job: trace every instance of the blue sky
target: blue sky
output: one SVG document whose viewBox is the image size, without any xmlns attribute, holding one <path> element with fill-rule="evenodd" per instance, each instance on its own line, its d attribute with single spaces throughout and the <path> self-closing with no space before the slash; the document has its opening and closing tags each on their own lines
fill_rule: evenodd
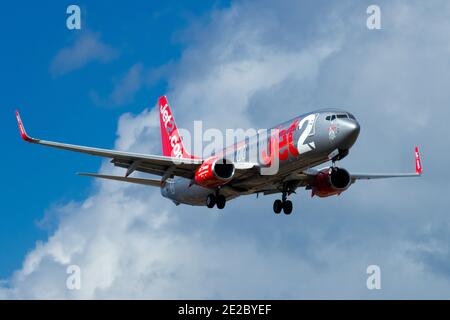
<svg viewBox="0 0 450 320">
<path fill-rule="evenodd" d="M 9 182 L 2 187 L 2 222 L 0 226 L 0 251 L 2 255 L 0 262 L 0 278 L 5 278 L 21 265 L 24 256 L 34 245 L 36 241 L 46 239 L 50 230 L 45 226 L 37 226 L 47 208 L 68 199 L 81 199 L 89 192 L 91 181 L 74 175 L 79 171 L 97 171 L 102 159 L 37 148 L 26 145 L 20 141 L 14 116 L 14 110 L 19 109 L 29 133 L 41 138 L 112 148 L 115 139 L 118 117 L 125 112 L 139 112 L 145 107 L 153 106 L 158 96 L 165 92 L 166 85 L 164 81 L 157 81 L 143 90 L 130 101 L 120 105 L 110 106 L 107 102 L 99 105 L 90 94 L 96 91 L 100 97 L 107 97 L 114 85 L 134 63 L 141 63 L 150 68 L 158 66 L 179 58 L 184 44 L 177 34 L 211 9 L 227 5 L 225 1 L 196 1 L 180 3 L 176 1 L 137 1 L 132 5 L 111 5 L 105 2 L 78 3 L 82 10 L 82 30 L 67 30 L 66 25 L 66 13 L 67 3 L 30 3 L 10 2 L 3 6 L 0 22 L 2 33 L 2 51 L 0 84 L 2 91 L 0 100 L 2 125 L 0 130 L 5 142 L 2 164 L 5 168 L 3 179 Z M 114 48 L 116 55 L 110 63 L 92 62 L 77 70 L 56 76 L 51 74 L 51 63 L 59 51 L 85 32 L 99 33 L 100 41 Z"/>
<path fill-rule="evenodd" d="M 121 7 L 99 2 L 78 3 L 82 9 L 83 31 L 70 31 L 65 28 L 66 4 L 7 4 L 1 11 L 2 49 L 0 94 L 3 146 L 2 222 L 0 226 L 0 298 L 432 298 L 450 298 L 450 221 L 448 217 L 450 173 L 446 170 L 450 140 L 446 139 L 450 79 L 448 1 L 377 1 L 382 11 L 382 30 L 373 31 L 366 29 L 367 7 L 373 1 L 193 1 L 188 3 L 138 2 Z M 413 170 L 413 145 L 420 145 L 425 175 L 419 180 L 368 181 L 357 183 L 339 197 L 312 200 L 308 192 L 300 191 L 292 198 L 295 210 L 291 216 L 275 216 L 270 208 L 276 196 L 240 198 L 230 202 L 221 214 L 204 208 L 174 205 L 159 195 L 159 190 L 120 183 L 95 181 L 74 175 L 78 171 L 123 174 L 102 159 L 25 144 L 20 139 L 13 111 L 19 108 L 28 132 L 36 137 L 78 144 L 141 152 L 160 153 L 158 114 L 151 110 L 159 96 L 167 93 L 179 127 L 190 129 L 194 120 L 204 120 L 204 127 L 227 128 L 266 127 L 320 107 L 341 107 L 355 114 L 362 128 L 358 141 L 340 165 L 354 172 L 401 172 Z M 81 291 L 68 291 L 65 285 L 66 266 L 74 264 L 81 266 L 83 283 Z M 382 274 L 382 291 L 370 291 L 366 289 L 367 265 L 379 264 Z"/>
</svg>

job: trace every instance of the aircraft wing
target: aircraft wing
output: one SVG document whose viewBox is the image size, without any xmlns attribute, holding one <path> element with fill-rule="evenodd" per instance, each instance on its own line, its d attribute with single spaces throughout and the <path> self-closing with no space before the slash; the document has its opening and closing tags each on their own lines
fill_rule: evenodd
<svg viewBox="0 0 450 320">
<path fill-rule="evenodd" d="M 268 195 L 282 192 L 283 185 L 287 183 L 291 185 L 294 190 L 299 187 L 305 187 L 306 189 L 310 189 L 314 182 L 316 175 L 321 171 L 329 167 L 318 169 L 310 168 L 298 173 L 291 174 L 269 188 L 264 188 L 254 191 L 254 193 L 263 193 L 264 195 Z M 354 183 L 358 180 L 365 180 L 378 179 L 393 178 L 416 177 L 420 177 L 422 174 L 422 167 L 420 155 L 418 147 L 415 147 L 415 172 L 405 173 L 355 173 L 349 172 L 351 177 L 351 182 Z"/>
<path fill-rule="evenodd" d="M 415 150 L 415 172 L 407 173 L 396 173 L 392 174 L 388 173 L 377 173 L 373 174 L 359 173 L 351 173 L 352 181 L 353 183 L 357 180 L 363 180 L 378 179 L 391 178 L 414 177 L 418 177 L 422 175 L 422 167 L 421 160 L 420 156 L 419 149 L 416 145 Z"/>
<path fill-rule="evenodd" d="M 421 176 L 421 174 L 413 173 L 408 173 L 388 174 L 372 174 L 356 173 L 352 173 L 351 175 L 353 183 L 357 180 L 365 180 L 378 179 L 393 178 L 412 177 L 416 177 Z"/>
<path fill-rule="evenodd" d="M 172 175 L 180 176 L 188 178 L 192 178 L 194 173 L 198 166 L 202 163 L 201 159 L 180 158 L 154 155 L 149 155 L 127 152 L 95 148 L 82 146 L 49 141 L 32 138 L 26 132 L 20 117 L 19 111 L 16 115 L 20 132 L 22 139 L 28 142 L 56 148 L 98 156 L 112 159 L 111 162 L 117 166 L 122 167 L 127 169 L 126 178 L 134 171 L 140 171 L 162 176 L 166 178 Z"/>
<path fill-rule="evenodd" d="M 416 145 L 415 150 L 415 172 L 405 173 L 354 173 L 350 172 L 353 184 L 357 180 L 365 180 L 378 179 L 393 178 L 414 177 L 418 177 L 422 175 L 422 167 L 420 155 L 418 147 Z M 306 176 L 306 178 L 310 178 L 316 175 L 320 170 L 313 169 L 309 169 L 303 172 Z"/>
</svg>

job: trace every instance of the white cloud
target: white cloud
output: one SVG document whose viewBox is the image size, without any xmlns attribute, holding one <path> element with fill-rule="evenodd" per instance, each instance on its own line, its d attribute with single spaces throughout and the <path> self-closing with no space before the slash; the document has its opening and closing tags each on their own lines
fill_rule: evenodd
<svg viewBox="0 0 450 320">
<path fill-rule="evenodd" d="M 61 75 L 83 67 L 88 64 L 94 62 L 106 63 L 114 59 L 118 54 L 116 50 L 109 45 L 102 42 L 99 34 L 86 31 L 76 38 L 72 45 L 62 48 L 55 56 L 51 62 L 50 69 L 51 74 L 55 76 Z"/>
<path fill-rule="evenodd" d="M 360 5 L 336 4 L 311 13 L 304 3 L 293 1 L 278 4 L 245 2 L 233 4 L 231 8 L 215 12 L 196 29 L 189 31 L 191 42 L 168 80 L 170 89 L 168 95 L 179 125 L 189 127 L 192 120 L 203 119 L 206 125 L 220 128 L 271 124 L 312 109 L 329 105 L 339 105 L 354 112 L 362 124 L 361 137 L 351 154 L 342 164 L 350 168 L 370 170 L 404 169 L 404 164 L 412 164 L 410 147 L 416 142 L 422 145 L 426 176 L 419 181 L 359 182 L 340 197 L 312 200 L 304 190 L 294 197 L 295 211 L 291 217 L 275 216 L 271 211 L 271 197 L 246 197 L 230 202 L 224 212 L 175 205 L 160 197 L 158 190 L 111 182 L 96 182 L 96 189 L 87 200 L 58 208 L 64 215 L 54 235 L 30 252 L 23 265 L 0 290 L 0 297 L 19 298 L 393 298 L 450 298 L 445 260 L 448 255 L 448 173 L 444 170 L 449 142 L 442 139 L 443 127 L 440 121 L 449 115 L 448 108 L 450 76 L 447 59 L 448 47 L 439 35 L 448 34 L 450 5 L 445 1 L 435 10 L 423 2 L 382 2 L 383 30 L 378 33 L 365 29 L 365 7 Z M 116 149 L 154 153 L 159 149 L 157 112 L 145 110 L 139 115 L 124 114 L 119 121 Z M 76 263 L 82 268 L 82 291 L 68 291 L 65 287 L 66 267 Z M 371 264 L 381 265 L 383 290 L 375 292 L 366 289 L 366 267 Z M 420 34 L 411 34 L 404 26 L 410 26 L 419 20 Z M 123 172 L 105 162 L 100 171 Z"/>
</svg>

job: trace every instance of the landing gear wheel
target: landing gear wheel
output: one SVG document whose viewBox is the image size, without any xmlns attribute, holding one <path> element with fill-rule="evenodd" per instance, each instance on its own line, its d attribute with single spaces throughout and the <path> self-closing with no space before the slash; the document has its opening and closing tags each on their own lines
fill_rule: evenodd
<svg viewBox="0 0 450 320">
<path fill-rule="evenodd" d="M 216 200 L 216 204 L 218 209 L 222 209 L 224 208 L 226 203 L 226 199 L 225 196 L 222 195 L 218 195 Z"/>
<path fill-rule="evenodd" d="M 283 204 L 281 200 L 278 199 L 274 201 L 273 206 L 273 211 L 276 213 L 274 214 L 279 214 L 281 211 L 283 207 Z"/>
<path fill-rule="evenodd" d="M 291 201 L 289 200 L 288 200 L 283 203 L 283 212 L 287 215 L 291 214 L 293 209 L 293 205 Z"/>
<path fill-rule="evenodd" d="M 216 203 L 216 199 L 214 195 L 213 194 L 209 194 L 206 199 L 206 205 L 208 208 L 212 208 L 214 207 Z"/>
</svg>

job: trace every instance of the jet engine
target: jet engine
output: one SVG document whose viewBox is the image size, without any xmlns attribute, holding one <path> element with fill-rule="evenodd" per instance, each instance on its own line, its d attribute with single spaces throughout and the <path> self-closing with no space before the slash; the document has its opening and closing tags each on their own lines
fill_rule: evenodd
<svg viewBox="0 0 450 320">
<path fill-rule="evenodd" d="M 213 158 L 208 159 L 196 170 L 194 178 L 195 183 L 198 185 L 209 188 L 213 188 L 224 185 L 230 181 L 233 177 L 235 172 L 235 167 L 233 163 L 229 160 L 225 159 Z"/>
<path fill-rule="evenodd" d="M 334 195 L 338 195 L 348 189 L 351 184 L 352 180 L 350 175 L 347 170 L 340 168 L 334 167 L 330 167 L 319 172 L 316 176 L 313 183 L 311 185 L 312 192 L 312 196 L 316 195 L 320 197 L 326 197 Z"/>
</svg>

